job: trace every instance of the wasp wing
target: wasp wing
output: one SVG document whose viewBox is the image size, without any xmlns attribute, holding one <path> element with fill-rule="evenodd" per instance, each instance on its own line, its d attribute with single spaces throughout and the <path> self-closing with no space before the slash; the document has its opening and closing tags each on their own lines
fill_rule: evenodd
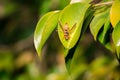
<svg viewBox="0 0 120 80">
<path fill-rule="evenodd" d="M 76 23 L 75 23 L 70 30 L 70 35 L 73 31 L 74 33 L 74 31 L 76 27 Z"/>
<path fill-rule="evenodd" d="M 62 23 L 59 21 L 58 22 L 62 30 L 63 31 L 64 31 Z"/>
</svg>

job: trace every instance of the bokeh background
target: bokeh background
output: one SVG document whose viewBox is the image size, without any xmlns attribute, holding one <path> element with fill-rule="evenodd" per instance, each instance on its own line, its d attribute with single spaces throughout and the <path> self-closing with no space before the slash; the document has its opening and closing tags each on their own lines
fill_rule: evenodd
<svg viewBox="0 0 120 80">
<path fill-rule="evenodd" d="M 41 61 L 40 61 L 35 49 L 33 41 L 34 33 L 36 26 L 37 23 L 41 16 L 50 11 L 55 10 L 60 10 L 64 8 L 67 4 L 69 4 L 70 0 L 0 0 L 0 80 L 70 80 L 71 78 L 65 66 L 64 55 L 63 56 L 64 49 L 59 40 L 57 32 L 56 33 L 56 29 L 51 36 L 47 41 L 43 49 L 43 57 Z M 94 41 L 92 36 L 90 33 L 89 28 L 84 35 L 79 43 L 79 46 L 76 51 L 76 57 L 73 61 L 72 69 L 71 69 L 73 73 L 72 76 L 74 80 L 119 80 L 120 66 L 115 58 L 114 54 L 112 53 L 108 50 L 104 48 L 102 44 L 99 43 Z"/>
</svg>

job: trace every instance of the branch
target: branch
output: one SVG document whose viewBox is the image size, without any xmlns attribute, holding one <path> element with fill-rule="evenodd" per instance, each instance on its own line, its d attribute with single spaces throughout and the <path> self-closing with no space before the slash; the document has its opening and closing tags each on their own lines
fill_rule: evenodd
<svg viewBox="0 0 120 80">
<path fill-rule="evenodd" d="M 114 2 L 112 1 L 108 1 L 110 2 L 106 2 L 95 4 L 94 3 L 93 7 L 102 6 L 106 5 L 110 5 Z"/>
</svg>

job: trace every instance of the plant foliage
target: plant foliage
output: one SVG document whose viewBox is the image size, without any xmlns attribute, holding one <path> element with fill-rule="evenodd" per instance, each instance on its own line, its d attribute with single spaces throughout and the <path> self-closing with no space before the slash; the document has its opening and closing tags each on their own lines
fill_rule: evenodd
<svg viewBox="0 0 120 80">
<path fill-rule="evenodd" d="M 53 11 L 46 14 L 42 17 L 40 19 L 36 27 L 35 33 L 34 36 L 34 41 L 36 49 L 38 54 L 41 55 L 41 52 L 44 45 L 47 40 L 51 35 L 51 34 L 55 29 L 57 26 L 57 32 L 60 40 L 65 49 L 64 54 L 66 62 L 67 67 L 69 72 L 75 77 L 74 75 L 79 73 L 81 71 L 85 71 L 87 68 L 85 64 L 83 65 L 78 65 L 83 69 L 77 68 L 73 71 L 71 71 L 74 67 L 75 69 L 76 64 L 75 64 L 78 59 L 79 53 L 79 49 L 81 48 L 78 43 L 80 43 L 80 40 L 82 36 L 86 31 L 86 30 L 89 26 L 91 34 L 94 38 L 94 40 L 99 42 L 105 47 L 113 53 L 117 54 L 117 58 L 119 62 L 120 60 L 120 37 L 119 33 L 120 29 L 120 9 L 119 11 L 120 5 L 119 7 L 120 2 L 119 0 L 115 0 L 114 2 L 110 0 L 103 0 L 99 3 L 97 3 L 93 4 L 94 0 L 93 0 L 92 4 L 90 1 L 86 0 L 85 1 L 83 0 L 84 1 L 74 2 L 68 5 L 63 9 L 59 11 Z M 100 61 L 102 64 L 101 60 L 100 58 Z M 96 63 L 95 61 L 93 64 Z M 94 67 L 96 67 L 95 65 Z"/>
</svg>

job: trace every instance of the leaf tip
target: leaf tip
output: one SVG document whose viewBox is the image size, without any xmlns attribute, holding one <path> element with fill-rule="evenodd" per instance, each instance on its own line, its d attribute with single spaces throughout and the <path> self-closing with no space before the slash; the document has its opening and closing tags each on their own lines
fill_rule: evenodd
<svg viewBox="0 0 120 80">
<path fill-rule="evenodd" d="M 65 58 L 66 57 L 69 51 L 69 49 L 65 48 L 64 53 Z"/>
<path fill-rule="evenodd" d="M 37 50 L 37 54 L 40 60 L 42 60 L 42 53 L 40 49 L 38 52 Z"/>
</svg>

